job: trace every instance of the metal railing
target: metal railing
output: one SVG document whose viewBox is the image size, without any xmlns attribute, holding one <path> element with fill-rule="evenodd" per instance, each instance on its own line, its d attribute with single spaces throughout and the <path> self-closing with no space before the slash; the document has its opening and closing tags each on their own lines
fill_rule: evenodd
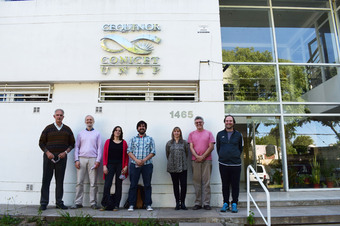
<svg viewBox="0 0 340 226">
<path fill-rule="evenodd" d="M 252 166 L 250 165 L 248 165 L 247 170 L 247 212 L 249 215 L 250 211 L 250 199 L 251 199 L 261 216 L 265 223 L 265 224 L 270 226 L 271 224 L 271 220 L 270 201 L 270 196 L 269 192 L 267 188 L 260 179 L 259 177 Z M 250 169 L 254 175 L 261 186 L 264 190 L 266 194 L 267 200 L 267 221 L 265 218 L 263 214 L 250 193 Z"/>
</svg>

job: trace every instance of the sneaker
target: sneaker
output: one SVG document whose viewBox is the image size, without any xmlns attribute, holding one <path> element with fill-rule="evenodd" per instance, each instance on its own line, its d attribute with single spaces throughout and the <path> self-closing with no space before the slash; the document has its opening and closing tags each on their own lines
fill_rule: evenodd
<svg viewBox="0 0 340 226">
<path fill-rule="evenodd" d="M 73 205 L 69 208 L 74 209 L 82 208 L 84 207 L 80 204 L 75 204 Z"/>
<path fill-rule="evenodd" d="M 130 212 L 134 211 L 134 206 L 132 205 L 130 205 L 128 209 L 129 213 Z"/>
<path fill-rule="evenodd" d="M 113 211 L 118 211 L 119 209 L 118 205 L 117 207 L 116 205 L 113 209 Z"/>
<path fill-rule="evenodd" d="M 146 209 L 148 211 L 153 211 L 153 207 L 152 209 L 151 205 L 148 205 Z"/>
<path fill-rule="evenodd" d="M 238 212 L 237 205 L 236 203 L 232 203 L 232 211 L 231 209 L 232 213 L 237 213 Z"/>
<path fill-rule="evenodd" d="M 230 208 L 228 204 L 226 203 L 224 203 L 222 209 L 221 207 L 220 212 L 226 212 L 230 210 Z"/>
<path fill-rule="evenodd" d="M 69 208 L 63 204 L 58 204 L 60 205 L 56 205 L 57 210 L 58 209 L 62 209 L 65 210 Z"/>
</svg>

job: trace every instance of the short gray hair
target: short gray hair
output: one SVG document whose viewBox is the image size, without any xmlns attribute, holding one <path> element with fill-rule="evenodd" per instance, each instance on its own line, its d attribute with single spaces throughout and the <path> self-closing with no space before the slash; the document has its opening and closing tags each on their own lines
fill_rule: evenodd
<svg viewBox="0 0 340 226">
<path fill-rule="evenodd" d="M 198 120 L 202 120 L 204 123 L 204 121 L 203 117 L 200 116 L 196 116 L 194 120 L 194 121 Z"/>
<path fill-rule="evenodd" d="M 95 121 L 94 117 L 91 115 L 86 115 L 85 120 L 85 122 L 87 117 L 91 117 L 93 120 L 94 121 Z"/>
<path fill-rule="evenodd" d="M 57 111 L 61 111 L 63 114 L 64 116 L 64 110 L 62 109 L 56 109 L 54 113 L 55 115 Z"/>
</svg>

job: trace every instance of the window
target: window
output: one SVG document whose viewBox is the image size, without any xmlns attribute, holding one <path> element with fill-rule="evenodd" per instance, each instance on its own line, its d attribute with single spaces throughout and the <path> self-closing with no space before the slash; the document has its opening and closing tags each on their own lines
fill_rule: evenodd
<svg viewBox="0 0 340 226">
<path fill-rule="evenodd" d="M 100 84 L 99 89 L 99 102 L 114 101 L 198 101 L 198 87 L 197 83 L 166 83 L 147 82 L 143 83 L 115 83 L 110 84 L 104 83 Z"/>
<path fill-rule="evenodd" d="M 20 84 L 16 85 L 0 84 L 0 102 L 50 102 L 52 99 L 52 86 L 48 84 L 30 85 L 24 85 Z"/>
</svg>

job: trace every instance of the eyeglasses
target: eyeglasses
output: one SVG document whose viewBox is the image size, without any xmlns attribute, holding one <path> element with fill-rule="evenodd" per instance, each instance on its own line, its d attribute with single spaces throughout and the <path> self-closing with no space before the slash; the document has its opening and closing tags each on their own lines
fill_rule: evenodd
<svg viewBox="0 0 340 226">
<path fill-rule="evenodd" d="M 203 121 L 197 121 L 199 122 L 195 122 L 195 124 L 203 124 Z"/>
<path fill-rule="evenodd" d="M 60 158 L 59 155 L 57 160 L 54 160 L 54 158 L 50 160 L 54 163 L 56 163 L 60 161 Z"/>
</svg>

